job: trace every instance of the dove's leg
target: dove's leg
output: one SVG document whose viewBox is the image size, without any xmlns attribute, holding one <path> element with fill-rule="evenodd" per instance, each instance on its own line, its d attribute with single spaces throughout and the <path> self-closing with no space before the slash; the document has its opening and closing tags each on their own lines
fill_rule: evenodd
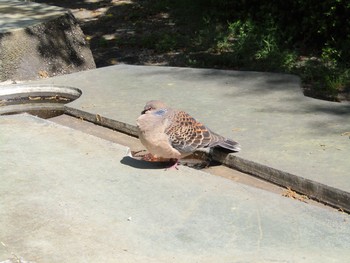
<svg viewBox="0 0 350 263">
<path fill-rule="evenodd" d="M 139 155 L 139 153 L 144 152 L 146 152 L 146 150 L 140 150 L 138 151 L 131 151 L 131 157 L 141 157 L 145 155 Z"/>
<path fill-rule="evenodd" d="M 152 162 L 154 162 L 158 160 L 158 158 L 152 154 L 150 153 L 148 153 L 142 156 L 142 160 Z"/>
</svg>

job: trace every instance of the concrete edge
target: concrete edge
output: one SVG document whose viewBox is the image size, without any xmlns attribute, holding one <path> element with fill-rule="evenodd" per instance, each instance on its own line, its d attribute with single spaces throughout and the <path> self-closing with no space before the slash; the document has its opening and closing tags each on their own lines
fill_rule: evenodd
<svg viewBox="0 0 350 263">
<path fill-rule="evenodd" d="M 136 126 L 130 125 L 123 122 L 118 121 L 104 117 L 98 114 L 93 114 L 80 110 L 72 108 L 67 105 L 65 105 L 65 114 L 80 118 L 101 126 L 113 129 L 135 137 L 138 137 L 137 129 Z"/>
<path fill-rule="evenodd" d="M 14 97 L 19 98 L 19 97 L 40 96 L 56 96 L 54 95 L 64 96 L 73 100 L 77 99 L 81 96 L 82 92 L 81 90 L 77 88 L 64 85 L 42 84 L 12 84 L 8 85 L 0 85 L 0 99 L 6 99 Z"/>
<path fill-rule="evenodd" d="M 212 159 L 229 167 L 251 175 L 280 186 L 288 188 L 288 187 L 297 192 L 305 195 L 312 199 L 326 204 L 346 212 L 350 213 L 350 193 L 344 191 L 336 188 L 283 171 L 248 160 L 244 159 L 233 154 L 227 154 L 227 152 L 215 148 L 212 152 Z M 101 116 L 98 114 L 93 114 L 72 108 L 66 105 L 65 108 L 65 113 L 72 116 L 83 119 L 96 124 L 136 137 L 138 136 L 136 126 L 131 125 L 111 119 Z M 206 156 L 208 152 L 203 151 Z"/>
<path fill-rule="evenodd" d="M 288 188 L 288 187 L 297 192 L 303 194 L 312 199 L 326 204 L 344 211 L 350 212 L 350 193 L 344 191 L 309 179 L 264 165 L 242 158 L 233 154 L 227 154 L 219 150 L 213 150 L 213 159 L 227 166 L 252 175 L 277 185 Z"/>
</svg>

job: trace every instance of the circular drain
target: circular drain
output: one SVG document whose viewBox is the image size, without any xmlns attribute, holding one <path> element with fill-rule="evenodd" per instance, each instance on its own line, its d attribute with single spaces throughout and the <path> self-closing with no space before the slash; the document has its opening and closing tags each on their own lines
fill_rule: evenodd
<svg viewBox="0 0 350 263">
<path fill-rule="evenodd" d="M 43 118 L 49 118 L 63 114 L 65 110 L 64 105 L 75 100 L 80 97 L 82 93 L 79 89 L 67 86 L 47 85 L 12 85 L 0 87 L 0 115 L 5 115 L 22 113 L 26 112 Z"/>
</svg>

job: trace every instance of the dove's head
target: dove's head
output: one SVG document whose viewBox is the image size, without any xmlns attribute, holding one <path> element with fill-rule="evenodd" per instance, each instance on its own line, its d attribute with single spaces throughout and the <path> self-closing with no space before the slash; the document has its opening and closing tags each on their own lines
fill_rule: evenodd
<svg viewBox="0 0 350 263">
<path fill-rule="evenodd" d="M 144 114 L 149 111 L 153 110 L 166 109 L 167 107 L 165 103 L 161 101 L 157 100 L 152 100 L 148 102 L 147 102 L 145 106 L 144 105 L 144 110 L 140 113 L 143 114 Z"/>
</svg>

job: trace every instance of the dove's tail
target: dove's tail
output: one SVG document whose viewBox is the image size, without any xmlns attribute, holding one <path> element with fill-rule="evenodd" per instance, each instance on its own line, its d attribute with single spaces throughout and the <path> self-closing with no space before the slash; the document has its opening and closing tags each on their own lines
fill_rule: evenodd
<svg viewBox="0 0 350 263">
<path fill-rule="evenodd" d="M 239 143 L 230 139 L 224 137 L 216 133 L 215 133 L 208 129 L 209 133 L 210 131 L 211 142 L 206 146 L 209 147 L 219 147 L 235 152 L 237 152 L 241 150 L 241 147 Z"/>
<path fill-rule="evenodd" d="M 218 146 L 232 151 L 237 152 L 241 150 L 241 147 L 239 143 L 230 139 L 228 139 L 224 138 L 226 139 L 221 141 L 216 145 Z"/>
</svg>

